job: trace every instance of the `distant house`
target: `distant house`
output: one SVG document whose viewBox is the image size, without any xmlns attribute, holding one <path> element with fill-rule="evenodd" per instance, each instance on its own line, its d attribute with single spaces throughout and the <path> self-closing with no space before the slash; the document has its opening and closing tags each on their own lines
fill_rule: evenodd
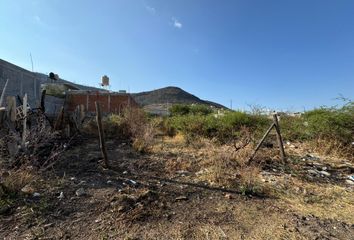
<svg viewBox="0 0 354 240">
<path fill-rule="evenodd" d="M 3 89 L 7 79 L 9 80 L 5 94 L 5 100 L 7 96 L 19 96 L 21 99 L 26 93 L 28 98 L 28 102 L 31 108 L 38 107 L 40 102 L 42 89 L 46 88 L 47 94 L 45 100 L 46 113 L 50 115 L 55 115 L 60 111 L 61 107 L 65 105 L 65 110 L 71 112 L 79 105 L 83 105 L 85 107 L 85 111 L 91 112 L 95 112 L 95 101 L 100 102 L 103 113 L 118 113 L 122 111 L 124 107 L 129 106 L 137 106 L 137 105 L 133 98 L 128 94 L 124 92 L 114 93 L 103 89 L 81 85 L 60 79 L 54 81 L 50 79 L 45 74 L 32 72 L 8 62 L 0 59 L 0 89 Z"/>
</svg>

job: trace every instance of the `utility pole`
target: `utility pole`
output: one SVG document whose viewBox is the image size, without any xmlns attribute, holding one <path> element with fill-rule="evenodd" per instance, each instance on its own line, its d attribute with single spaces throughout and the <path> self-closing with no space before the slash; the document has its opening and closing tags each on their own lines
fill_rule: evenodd
<svg viewBox="0 0 354 240">
<path fill-rule="evenodd" d="M 34 69 L 33 68 L 33 63 L 32 54 L 30 52 L 30 57 L 31 61 L 32 73 Z"/>
</svg>

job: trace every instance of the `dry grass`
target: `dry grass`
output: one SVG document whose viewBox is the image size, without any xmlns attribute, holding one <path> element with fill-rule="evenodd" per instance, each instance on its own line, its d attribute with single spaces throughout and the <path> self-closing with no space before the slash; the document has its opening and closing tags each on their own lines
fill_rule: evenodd
<svg viewBox="0 0 354 240">
<path fill-rule="evenodd" d="M 180 170 L 187 170 L 194 169 L 198 180 L 205 181 L 214 186 L 225 187 L 238 190 L 244 194 L 264 195 L 266 192 L 260 177 L 260 166 L 255 164 L 249 165 L 247 164 L 249 156 L 251 155 L 254 146 L 252 144 L 248 144 L 236 151 L 234 144 L 226 145 L 218 145 L 212 140 L 200 138 L 198 140 L 198 149 L 193 144 L 181 145 L 183 138 L 176 136 L 177 137 L 165 139 L 165 143 L 172 145 L 178 146 L 175 152 L 179 154 L 180 157 L 166 165 L 167 169 Z M 198 159 L 196 161 L 189 157 L 184 158 L 183 155 L 190 155 L 194 156 Z"/>
<path fill-rule="evenodd" d="M 354 212 L 354 195 L 352 191 L 340 186 L 328 184 L 323 184 L 309 183 L 296 179 L 292 179 L 286 186 L 285 191 L 278 195 L 285 206 L 303 215 L 307 215 L 311 214 L 320 218 L 337 219 L 346 222 L 350 224 L 354 224 L 354 217 L 352 213 Z"/>
<path fill-rule="evenodd" d="M 18 170 L 16 171 L 10 172 L 8 176 L 3 179 L 2 184 L 8 192 L 15 193 L 20 192 L 23 187 L 37 180 L 37 176 L 31 171 L 25 170 Z"/>
<path fill-rule="evenodd" d="M 313 151 L 314 151 L 322 155 L 324 155 L 339 158 L 347 158 L 353 162 L 354 162 L 354 151 L 352 146 L 344 146 L 339 140 L 335 139 L 327 139 L 319 138 L 310 142 L 309 143 L 309 144 Z"/>
</svg>

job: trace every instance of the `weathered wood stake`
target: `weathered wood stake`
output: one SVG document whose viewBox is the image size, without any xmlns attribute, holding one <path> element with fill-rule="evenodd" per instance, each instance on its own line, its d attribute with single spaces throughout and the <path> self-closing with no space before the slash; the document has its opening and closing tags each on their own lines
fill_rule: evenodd
<svg viewBox="0 0 354 240">
<path fill-rule="evenodd" d="M 273 117 L 273 122 L 264 135 L 256 147 L 256 148 L 251 156 L 248 161 L 249 162 L 253 159 L 257 152 L 260 148 L 265 139 L 269 134 L 273 127 L 276 129 L 277 141 L 280 149 L 280 153 L 282 161 L 285 162 L 286 158 L 282 138 L 280 131 L 279 122 L 278 124 L 277 114 L 274 114 Z"/>
<path fill-rule="evenodd" d="M 286 158 L 285 152 L 284 149 L 283 142 L 280 130 L 278 119 L 276 114 L 274 114 L 273 117 L 273 119 L 277 135 L 277 141 L 280 149 L 280 153 L 282 161 L 285 162 Z"/>
<path fill-rule="evenodd" d="M 45 88 L 42 92 L 41 97 L 40 108 L 44 114 L 45 112 L 45 103 L 46 91 Z"/>
<path fill-rule="evenodd" d="M 60 111 L 55 122 L 54 126 L 54 130 L 58 130 L 61 129 L 62 123 L 63 125 L 64 117 L 64 107 L 61 107 Z"/>
<path fill-rule="evenodd" d="M 256 147 L 256 148 L 253 153 L 249 159 L 250 162 L 254 157 L 261 146 L 265 139 L 269 134 L 272 129 L 275 125 L 273 122 L 271 125 L 263 136 L 262 138 Z"/>
<path fill-rule="evenodd" d="M 95 104 L 96 108 L 96 118 L 98 129 L 101 152 L 104 160 L 105 167 L 109 168 L 109 165 L 108 160 L 106 147 L 105 145 L 104 132 L 102 124 L 102 120 L 100 106 L 98 102 L 96 100 Z"/>
</svg>

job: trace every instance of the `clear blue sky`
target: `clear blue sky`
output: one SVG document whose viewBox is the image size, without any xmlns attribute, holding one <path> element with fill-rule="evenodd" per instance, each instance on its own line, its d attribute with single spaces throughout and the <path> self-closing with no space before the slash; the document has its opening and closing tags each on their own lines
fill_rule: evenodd
<svg viewBox="0 0 354 240">
<path fill-rule="evenodd" d="M 354 0 L 348 0 L 212 0 L 63 0 L 0 0 L 0 58 L 31 70 L 30 53 L 32 53 L 35 71 L 46 73 L 53 71 L 59 73 L 61 78 L 97 87 L 101 76 L 106 73 L 110 78 L 113 90 L 124 89 L 136 92 L 168 86 L 178 86 L 202 98 L 214 101 L 229 106 L 232 98 L 234 108 L 247 108 L 247 104 L 257 104 L 273 108 L 287 110 L 300 110 L 322 105 L 333 105 L 339 103 L 333 100 L 339 94 L 354 99 Z"/>
</svg>

